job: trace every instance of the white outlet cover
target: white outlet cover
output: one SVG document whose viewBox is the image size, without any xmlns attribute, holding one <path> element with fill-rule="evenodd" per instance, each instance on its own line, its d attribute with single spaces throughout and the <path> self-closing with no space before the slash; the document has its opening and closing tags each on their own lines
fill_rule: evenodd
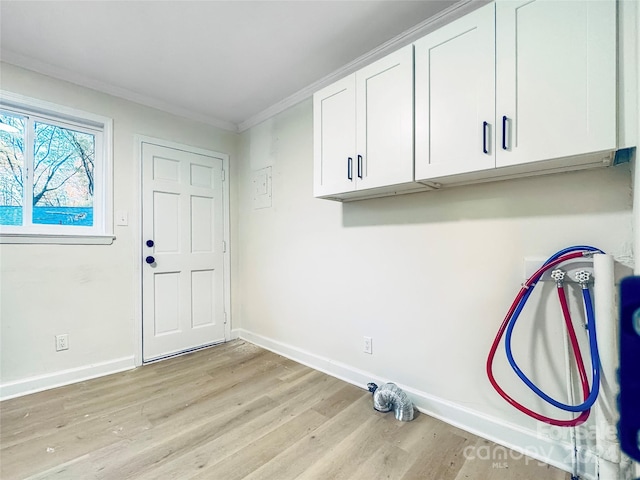
<svg viewBox="0 0 640 480">
<path fill-rule="evenodd" d="M 61 351 L 68 350 L 69 348 L 68 338 L 68 334 L 63 334 L 59 335 L 56 335 L 56 351 Z"/>
<path fill-rule="evenodd" d="M 267 167 L 262 169 L 253 171 L 252 176 L 253 207 L 255 209 L 269 208 L 272 204 L 272 180 L 271 167 Z"/>
<path fill-rule="evenodd" d="M 365 335 L 364 340 L 364 353 L 371 354 L 372 354 L 372 338 L 370 337 L 366 337 Z"/>
</svg>

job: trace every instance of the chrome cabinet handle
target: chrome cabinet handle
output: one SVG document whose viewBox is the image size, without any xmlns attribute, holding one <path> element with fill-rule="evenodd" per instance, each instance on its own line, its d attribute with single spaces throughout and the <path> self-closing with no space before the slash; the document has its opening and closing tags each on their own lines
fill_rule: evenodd
<svg viewBox="0 0 640 480">
<path fill-rule="evenodd" d="M 348 157 L 347 176 L 347 178 L 351 181 L 353 180 L 352 171 L 352 157 Z"/>
<path fill-rule="evenodd" d="M 358 155 L 357 158 L 357 172 L 358 178 L 362 179 L 363 178 L 362 167 L 362 163 L 363 157 L 360 155 Z"/>
</svg>

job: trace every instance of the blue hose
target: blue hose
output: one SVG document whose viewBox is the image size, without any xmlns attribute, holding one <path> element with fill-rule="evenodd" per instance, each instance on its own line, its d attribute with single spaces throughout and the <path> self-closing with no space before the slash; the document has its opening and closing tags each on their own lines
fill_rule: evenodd
<svg viewBox="0 0 640 480">
<path fill-rule="evenodd" d="M 531 286 L 523 296 L 516 308 L 510 320 L 506 331 L 505 346 L 508 360 L 513 370 L 530 389 L 545 401 L 560 409 L 572 412 L 582 412 L 591 408 L 599 394 L 600 374 L 600 362 L 596 336 L 595 317 L 590 293 L 588 288 L 582 289 L 587 318 L 592 370 L 592 388 L 588 397 L 582 404 L 573 406 L 562 403 L 547 395 L 530 380 L 518 366 L 513 356 L 511 345 L 512 333 L 518 318 L 534 288 L 539 278 L 536 278 Z M 604 253 L 598 248 L 587 246 L 573 246 L 561 250 L 550 257 L 543 265 L 547 265 L 558 258 L 565 254 L 577 251 L 588 251 L 596 253 Z"/>
</svg>

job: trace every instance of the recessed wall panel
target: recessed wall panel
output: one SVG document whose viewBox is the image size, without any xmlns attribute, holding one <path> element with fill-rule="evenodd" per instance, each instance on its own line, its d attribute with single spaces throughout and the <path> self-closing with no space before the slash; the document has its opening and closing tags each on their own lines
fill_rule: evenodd
<svg viewBox="0 0 640 480">
<path fill-rule="evenodd" d="M 213 199 L 207 197 L 191 196 L 191 244 L 192 252 L 196 253 L 209 252 L 213 252 L 214 248 L 213 241 L 213 220 L 214 210 Z"/>
<path fill-rule="evenodd" d="M 154 233 L 155 253 L 167 253 L 179 251 L 179 222 L 180 218 L 179 213 L 179 195 L 173 193 L 161 192 L 155 191 L 153 197 Z"/>
<path fill-rule="evenodd" d="M 213 188 L 213 169 L 209 167 L 204 166 L 195 164 L 191 164 L 191 185 L 198 187 Z"/>
<path fill-rule="evenodd" d="M 214 314 L 215 310 L 214 299 L 214 286 L 215 279 L 214 274 L 214 270 L 205 270 L 201 271 L 192 271 L 192 327 L 197 327 L 215 324 Z"/>
<path fill-rule="evenodd" d="M 179 173 L 180 161 L 169 159 L 155 156 L 153 159 L 153 180 L 161 180 L 178 182 L 180 179 Z"/>
<path fill-rule="evenodd" d="M 156 336 L 179 331 L 179 273 L 177 272 L 154 274 L 154 332 Z"/>
</svg>

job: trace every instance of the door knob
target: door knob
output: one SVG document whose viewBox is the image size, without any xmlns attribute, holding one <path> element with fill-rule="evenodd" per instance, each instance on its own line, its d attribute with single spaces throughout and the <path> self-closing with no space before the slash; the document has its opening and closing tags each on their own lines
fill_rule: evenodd
<svg viewBox="0 0 640 480">
<path fill-rule="evenodd" d="M 153 247 L 154 245 L 154 244 L 153 240 L 147 240 L 146 242 L 146 246 L 149 247 Z"/>
<path fill-rule="evenodd" d="M 147 256 L 145 260 L 147 264 L 151 264 L 155 263 L 155 258 L 152 256 Z"/>
</svg>

